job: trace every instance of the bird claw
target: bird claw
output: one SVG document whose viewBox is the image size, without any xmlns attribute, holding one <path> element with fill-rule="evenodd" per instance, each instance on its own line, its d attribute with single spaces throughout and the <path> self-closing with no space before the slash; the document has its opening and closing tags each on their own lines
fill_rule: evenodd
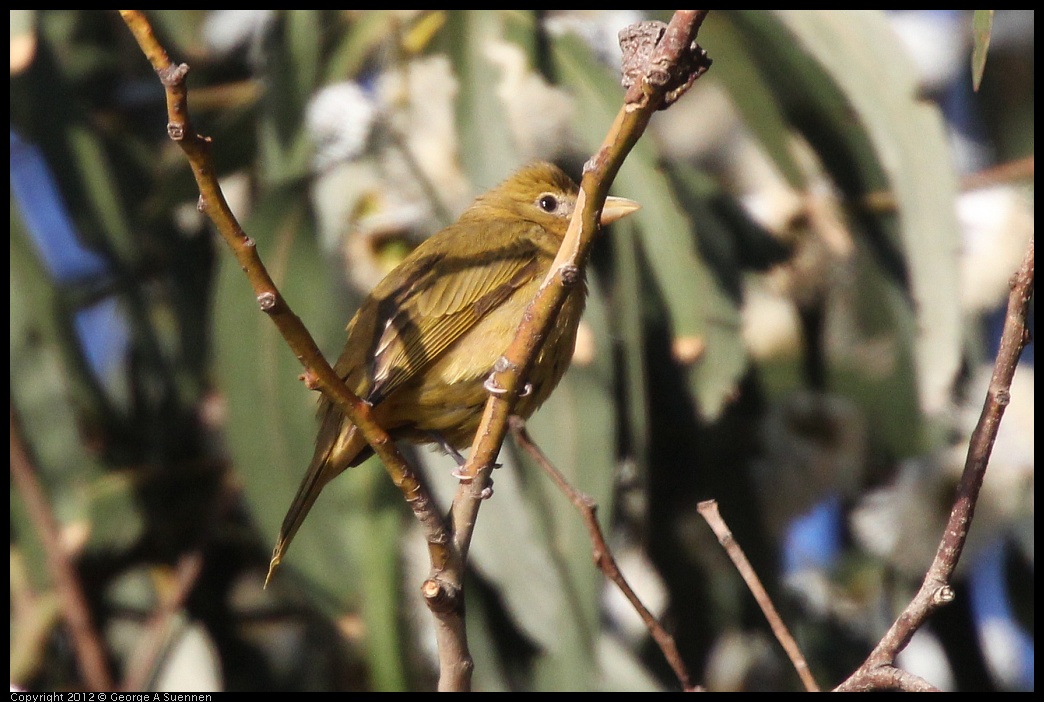
<svg viewBox="0 0 1044 702">
<path fill-rule="evenodd" d="M 463 470 L 463 466 L 458 466 L 460 467 L 454 469 L 451 473 L 452 477 L 464 482 L 472 482 L 473 477 Z"/>
<path fill-rule="evenodd" d="M 506 389 L 496 384 L 495 373 L 493 373 L 483 382 L 483 387 L 490 393 L 497 396 L 502 396 L 508 393 Z M 526 397 L 532 394 L 533 390 L 533 384 L 527 382 L 519 393 L 517 397 Z"/>
<path fill-rule="evenodd" d="M 495 374 L 491 374 L 483 383 L 483 387 L 491 394 L 498 396 L 506 394 L 507 390 L 496 384 Z"/>
</svg>

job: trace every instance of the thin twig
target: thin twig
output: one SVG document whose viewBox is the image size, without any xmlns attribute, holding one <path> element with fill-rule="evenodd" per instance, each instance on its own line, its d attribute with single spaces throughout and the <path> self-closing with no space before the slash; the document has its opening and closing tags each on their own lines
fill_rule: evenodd
<svg viewBox="0 0 1044 702">
<path fill-rule="evenodd" d="M 684 663 L 673 638 L 644 605 L 625 579 L 604 537 L 596 516 L 597 505 L 591 497 L 573 488 L 565 477 L 550 461 L 529 435 L 524 422 L 520 417 L 513 415 L 509 421 L 512 433 L 518 445 L 530 455 L 579 511 L 587 529 L 592 543 L 592 553 L 595 564 L 623 593 L 645 624 L 685 691 L 697 690 Z"/>
<path fill-rule="evenodd" d="M 964 547 L 971 525 L 978 496 L 1003 414 L 1010 400 L 1010 386 L 1022 351 L 1030 339 L 1026 321 L 1034 284 L 1034 246 L 1032 238 L 1018 273 L 1013 276 L 1004 325 L 993 373 L 979 420 L 971 436 L 965 465 L 957 490 L 951 513 L 935 557 L 917 593 L 867 659 L 837 690 L 842 691 L 876 689 L 873 684 L 875 669 L 894 667 L 895 658 L 909 642 L 912 636 L 935 610 L 953 600 L 955 595 L 950 583 Z"/>
<path fill-rule="evenodd" d="M 1022 180 L 1032 181 L 1034 177 L 1034 155 L 999 164 L 983 170 L 968 174 L 962 177 L 960 183 L 961 190 L 965 191 L 989 187 L 1002 184 L 1008 184 Z"/>
<path fill-rule="evenodd" d="M 783 621 L 753 568 L 719 512 L 716 500 L 707 500 L 697 504 L 697 510 L 711 528 L 743 578 L 769 623 L 774 634 L 793 664 L 807 691 L 819 691 L 819 688 L 799 647 Z"/>
<path fill-rule="evenodd" d="M 1022 181 L 1032 181 L 1034 177 L 1034 155 L 991 166 L 983 170 L 961 176 L 959 186 L 961 193 L 1002 185 L 1008 185 Z M 875 191 L 862 196 L 859 201 L 864 208 L 872 212 L 892 212 L 898 209 L 895 193 L 888 191 Z"/>
<path fill-rule="evenodd" d="M 76 570 L 61 542 L 58 523 L 51 511 L 47 496 L 39 482 L 28 451 L 21 437 L 13 403 L 10 407 L 10 470 L 17 489 L 26 507 L 30 520 L 45 551 L 48 568 L 59 598 L 62 614 L 67 626 L 80 673 L 87 688 L 97 692 L 108 692 L 115 689 L 104 647 L 92 620 L 86 598 L 83 593 Z"/>
</svg>

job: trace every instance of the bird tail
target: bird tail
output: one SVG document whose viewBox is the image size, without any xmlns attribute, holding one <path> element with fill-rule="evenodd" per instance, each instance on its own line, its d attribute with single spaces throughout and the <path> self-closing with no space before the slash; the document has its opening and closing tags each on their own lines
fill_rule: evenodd
<svg viewBox="0 0 1044 702">
<path fill-rule="evenodd" d="M 331 407 L 327 413 L 318 436 L 316 449 L 311 462 L 283 521 L 273 552 L 265 582 L 267 586 L 297 532 L 323 488 L 334 478 L 351 466 L 358 465 L 373 452 L 357 430 L 342 414 Z"/>
</svg>

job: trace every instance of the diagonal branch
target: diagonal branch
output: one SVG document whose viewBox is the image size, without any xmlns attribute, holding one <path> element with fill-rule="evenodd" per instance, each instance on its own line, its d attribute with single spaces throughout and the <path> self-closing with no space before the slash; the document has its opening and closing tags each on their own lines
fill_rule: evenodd
<svg viewBox="0 0 1044 702">
<path fill-rule="evenodd" d="M 38 480 L 27 449 L 22 439 L 13 404 L 10 409 L 10 468 L 13 481 L 26 506 L 31 521 L 46 553 L 48 569 L 51 575 L 85 687 L 96 692 L 105 692 L 115 689 L 107 658 L 97 630 L 92 621 L 88 604 L 75 569 L 60 539 L 59 526 L 50 508 L 47 497 Z"/>
<path fill-rule="evenodd" d="M 595 564 L 621 591 L 641 618 L 678 679 L 684 691 L 694 691 L 699 688 L 694 684 L 673 638 L 641 601 L 623 576 L 609 546 L 606 542 L 596 516 L 597 505 L 591 497 L 576 490 L 550 461 L 529 435 L 521 418 L 513 415 L 510 420 L 512 434 L 517 442 L 537 463 L 579 511 L 588 531 L 591 542 Z"/>
<path fill-rule="evenodd" d="M 896 657 L 909 642 L 912 636 L 937 609 L 953 600 L 954 592 L 950 583 L 968 536 L 978 496 L 1003 414 L 1010 398 L 1010 387 L 1022 350 L 1030 340 L 1026 321 L 1034 286 L 1034 245 L 1031 239 L 1021 266 L 1012 279 L 1005 322 L 991 380 L 980 418 L 972 434 L 965 465 L 957 490 L 953 507 L 936 555 L 917 593 L 864 663 L 836 690 L 843 691 L 882 689 L 877 686 L 881 670 L 893 671 Z"/>
<path fill-rule="evenodd" d="M 210 155 L 211 140 L 195 132 L 190 121 L 185 80 L 189 69 L 186 64 L 174 65 L 157 39 L 145 15 L 141 11 L 121 10 L 120 14 L 158 75 L 165 89 L 168 115 L 167 134 L 181 147 L 189 161 L 200 192 L 200 208 L 207 214 L 238 260 L 253 288 L 260 307 L 273 321 L 305 369 L 304 377 L 310 386 L 320 390 L 334 401 L 357 427 L 381 459 L 389 475 L 424 528 L 433 569 L 440 570 L 453 556 L 449 548 L 444 522 L 426 488 L 403 458 L 386 432 L 372 419 L 369 405 L 353 394 L 327 362 L 306 328 L 282 296 L 258 255 L 255 244 L 245 233 L 232 213 L 222 193 Z M 278 563 L 278 558 L 273 558 L 269 575 Z"/>
<path fill-rule="evenodd" d="M 777 639 L 787 654 L 807 691 L 816 693 L 820 690 L 800 649 L 775 607 L 769 595 L 745 554 L 722 517 L 715 500 L 707 500 L 697 504 L 697 510 L 711 528 L 733 563 L 757 602 Z"/>
</svg>

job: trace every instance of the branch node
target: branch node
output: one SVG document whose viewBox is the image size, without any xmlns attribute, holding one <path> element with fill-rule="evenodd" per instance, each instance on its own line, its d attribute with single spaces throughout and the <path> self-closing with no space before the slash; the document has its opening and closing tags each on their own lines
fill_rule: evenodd
<svg viewBox="0 0 1044 702">
<path fill-rule="evenodd" d="M 581 280 L 581 274 L 578 266 L 571 264 L 567 264 L 562 266 L 559 270 L 560 277 L 563 285 L 567 287 L 575 286 Z"/>
<path fill-rule="evenodd" d="M 277 303 L 277 297 L 272 291 L 267 291 L 258 295 L 257 300 L 263 312 L 271 312 L 275 307 Z"/>
<path fill-rule="evenodd" d="M 666 31 L 667 23 L 660 21 L 644 21 L 629 25 L 620 30 L 618 38 L 622 53 L 622 86 L 628 89 L 644 80 L 647 72 L 647 66 L 656 47 Z"/>
<path fill-rule="evenodd" d="M 432 612 L 450 612 L 456 608 L 459 595 L 459 590 L 451 584 L 437 577 L 425 579 L 421 587 L 421 593 Z"/>
<path fill-rule="evenodd" d="M 657 110 L 665 109 L 678 100 L 710 66 L 712 62 L 705 51 L 694 40 L 687 46 L 677 44 L 677 35 L 664 40 L 668 33 L 668 24 L 657 21 L 646 21 L 630 25 L 621 30 L 618 36 L 622 52 L 622 84 L 627 90 L 625 99 L 628 109 L 636 109 L 647 104 L 650 96 L 645 87 L 663 91 L 663 99 Z"/>
<path fill-rule="evenodd" d="M 518 365 L 510 361 L 507 357 L 502 355 L 494 362 L 493 370 L 498 373 L 505 372 L 509 370 L 516 371 L 518 370 Z"/>
<path fill-rule="evenodd" d="M 1007 407 L 1010 403 L 1010 391 L 1006 389 L 999 389 L 995 394 L 995 399 L 996 403 L 1002 407 Z"/>
<path fill-rule="evenodd" d="M 956 596 L 955 592 L 952 587 L 948 585 L 944 585 L 935 591 L 933 598 L 934 603 L 938 605 L 948 604 L 954 600 Z"/>
<path fill-rule="evenodd" d="M 303 373 L 299 375 L 299 378 L 304 384 L 307 389 L 315 391 L 320 389 L 321 385 L 317 376 L 310 368 Z"/>
<path fill-rule="evenodd" d="M 491 483 L 481 490 L 479 497 L 480 499 L 485 500 L 492 498 L 494 491 Z"/>
<path fill-rule="evenodd" d="M 186 76 L 190 69 L 186 63 L 175 65 L 172 63 L 157 71 L 162 84 L 166 87 L 174 87 L 184 82 Z"/>
</svg>

